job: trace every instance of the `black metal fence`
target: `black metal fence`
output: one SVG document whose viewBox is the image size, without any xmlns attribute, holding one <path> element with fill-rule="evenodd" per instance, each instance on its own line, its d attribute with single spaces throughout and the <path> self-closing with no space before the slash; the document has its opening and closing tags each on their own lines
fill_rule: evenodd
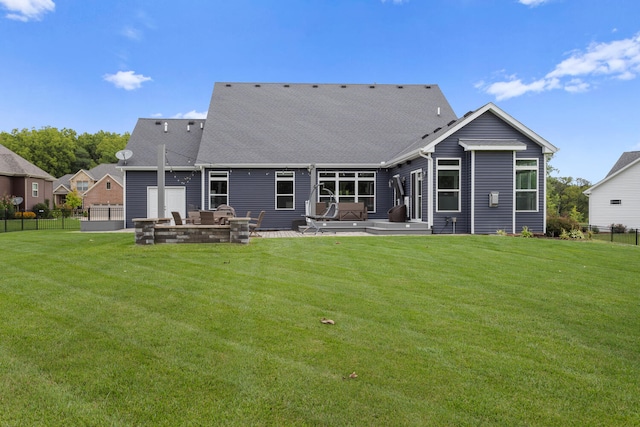
<svg viewBox="0 0 640 427">
<path fill-rule="evenodd" d="M 122 206 L 94 206 L 85 210 L 74 210 L 54 209 L 47 212 L 41 211 L 34 213 L 30 211 L 22 212 L 20 211 L 16 212 L 5 209 L 0 211 L 0 233 L 5 232 L 33 230 L 81 230 L 81 221 L 124 221 L 124 211 Z"/>
<path fill-rule="evenodd" d="M 593 239 L 608 241 L 616 243 L 635 245 L 639 245 L 640 235 L 639 229 L 627 228 L 623 225 L 617 224 L 612 224 L 605 226 L 589 225 L 588 228 L 591 233 Z"/>
</svg>

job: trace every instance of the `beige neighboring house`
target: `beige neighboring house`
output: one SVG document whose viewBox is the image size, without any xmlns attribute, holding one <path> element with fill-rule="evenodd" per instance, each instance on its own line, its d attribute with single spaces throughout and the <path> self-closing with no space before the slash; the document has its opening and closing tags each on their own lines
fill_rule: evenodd
<svg viewBox="0 0 640 427">
<path fill-rule="evenodd" d="M 30 211 L 37 203 L 44 203 L 52 198 L 52 189 L 55 178 L 40 168 L 29 162 L 25 159 L 2 145 L 0 145 L 0 197 L 18 197 L 23 200 L 16 208 L 20 210 Z"/>
<path fill-rule="evenodd" d="M 55 181 L 53 191 L 56 205 L 61 205 L 65 203 L 68 194 L 76 190 L 83 200 L 83 208 L 85 209 L 97 206 L 118 206 L 123 204 L 123 183 L 122 172 L 116 169 L 116 164 L 101 164 L 87 171 L 83 169 L 74 174 L 68 174 Z"/>
</svg>

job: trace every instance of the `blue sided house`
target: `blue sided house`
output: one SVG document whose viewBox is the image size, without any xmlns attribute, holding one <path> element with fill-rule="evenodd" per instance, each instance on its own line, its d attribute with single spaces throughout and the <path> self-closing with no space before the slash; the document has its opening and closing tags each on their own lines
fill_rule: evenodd
<svg viewBox="0 0 640 427">
<path fill-rule="evenodd" d="M 242 83 L 215 83 L 206 120 L 172 119 L 139 119 L 127 145 L 130 157 L 118 163 L 124 174 L 126 227 L 133 227 L 133 218 L 167 217 L 174 210 L 185 216 L 192 210 L 215 210 L 220 205 L 231 205 L 240 217 L 250 210 L 253 216 L 264 210 L 263 229 L 290 229 L 305 218 L 305 205 L 316 211 L 319 202 L 332 200 L 345 204 L 363 204 L 367 220 L 389 221 L 392 207 L 404 205 L 401 221 L 424 224 L 432 233 L 492 234 L 499 230 L 517 234 L 525 226 L 535 233 L 544 233 L 546 223 L 545 186 L 547 158 L 558 149 L 491 102 L 458 118 L 437 85 L 374 85 Z M 165 212 L 158 212 L 158 185 L 164 179 Z"/>
</svg>

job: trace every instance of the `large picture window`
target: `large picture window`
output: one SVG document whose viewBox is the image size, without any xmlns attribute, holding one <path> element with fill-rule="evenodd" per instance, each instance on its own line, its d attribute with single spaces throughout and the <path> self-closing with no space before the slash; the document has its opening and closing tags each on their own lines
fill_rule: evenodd
<svg viewBox="0 0 640 427">
<path fill-rule="evenodd" d="M 276 210 L 293 210 L 295 206 L 295 200 L 294 196 L 295 192 L 295 175 L 293 171 L 277 171 L 275 176 L 276 198 Z"/>
<path fill-rule="evenodd" d="M 323 188 L 332 192 L 335 196 L 337 202 L 360 202 L 364 204 L 368 212 L 372 213 L 375 212 L 375 182 L 376 176 L 375 172 L 331 172 L 323 171 L 319 173 L 318 182 Z M 318 191 L 318 202 L 329 201 L 331 197 L 328 191 Z"/>
<path fill-rule="evenodd" d="M 437 159 L 437 209 L 439 212 L 454 211 L 460 211 L 460 159 Z"/>
<path fill-rule="evenodd" d="M 228 172 L 224 171 L 211 171 L 209 174 L 209 181 L 210 209 L 214 209 L 223 204 L 228 205 L 229 196 L 228 191 Z"/>
<path fill-rule="evenodd" d="M 538 195 L 538 159 L 516 159 L 515 178 L 516 183 L 515 187 L 516 189 L 516 211 L 537 211 L 538 209 L 537 203 Z"/>
</svg>

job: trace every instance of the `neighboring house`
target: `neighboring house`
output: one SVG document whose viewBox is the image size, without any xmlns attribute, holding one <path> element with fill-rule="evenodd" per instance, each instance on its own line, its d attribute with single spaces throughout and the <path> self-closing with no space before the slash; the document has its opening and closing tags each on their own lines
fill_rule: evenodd
<svg viewBox="0 0 640 427">
<path fill-rule="evenodd" d="M 119 165 L 125 174 L 125 210 L 127 227 L 133 227 L 132 218 L 157 216 L 158 164 L 164 159 L 165 200 L 166 210 L 161 216 L 175 210 L 184 214 L 191 209 L 213 210 L 220 204 L 230 204 L 238 213 L 267 211 L 262 224 L 263 228 L 286 229 L 305 216 L 305 200 L 326 201 L 328 192 L 311 192 L 316 184 L 333 191 L 339 202 L 363 202 L 367 208 L 369 219 L 386 219 L 390 208 L 403 201 L 408 207 L 407 221 L 427 222 L 434 233 L 494 233 L 499 229 L 518 233 L 524 225 L 535 232 L 544 232 L 546 225 L 546 160 L 557 148 L 491 103 L 458 118 L 437 85 L 377 85 L 216 83 L 206 120 L 168 119 L 139 119 L 126 148 L 134 154 L 125 164 L 121 159 Z M 400 189 L 392 185 L 392 181 L 401 183 Z"/>
<path fill-rule="evenodd" d="M 23 201 L 16 209 L 30 211 L 36 204 L 51 201 L 54 177 L 17 154 L 0 144 L 0 197 L 9 196 L 21 197 Z"/>
<path fill-rule="evenodd" d="M 604 179 L 595 184 L 584 192 L 589 198 L 589 222 L 591 226 L 608 227 L 613 224 L 621 224 L 634 229 L 640 228 L 640 150 L 630 152 L 624 152 Z"/>
<path fill-rule="evenodd" d="M 101 205 L 123 205 L 123 175 L 122 171 L 118 169 L 116 164 L 101 164 L 87 171 L 81 170 L 74 174 L 68 174 L 55 181 L 54 185 L 55 205 L 61 205 L 65 203 L 67 194 L 76 190 L 83 199 L 83 207 L 88 208 Z"/>
</svg>

